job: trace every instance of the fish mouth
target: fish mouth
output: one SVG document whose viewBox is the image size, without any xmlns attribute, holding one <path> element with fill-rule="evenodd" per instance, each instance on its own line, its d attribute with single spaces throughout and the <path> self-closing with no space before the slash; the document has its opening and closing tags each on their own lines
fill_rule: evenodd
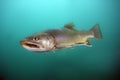
<svg viewBox="0 0 120 80">
<path fill-rule="evenodd" d="M 39 48 L 39 46 L 35 44 L 27 43 L 25 45 L 30 47 L 33 48 Z"/>
<path fill-rule="evenodd" d="M 24 46 L 32 48 L 39 48 L 39 47 L 36 43 L 23 41 L 20 41 L 20 43 L 23 47 Z"/>
</svg>

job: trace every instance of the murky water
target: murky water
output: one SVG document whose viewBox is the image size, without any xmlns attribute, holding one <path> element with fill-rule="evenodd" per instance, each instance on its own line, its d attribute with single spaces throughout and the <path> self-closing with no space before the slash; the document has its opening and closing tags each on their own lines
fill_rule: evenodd
<svg viewBox="0 0 120 80">
<path fill-rule="evenodd" d="M 0 32 L 1 36 L 0 41 L 1 46 L 0 49 L 0 78 L 4 80 L 59 80 L 89 80 L 87 79 L 96 80 L 108 80 L 113 78 L 116 73 L 117 64 L 118 60 L 117 61 L 120 45 L 119 47 L 120 41 L 119 35 L 120 17 L 120 7 L 119 5 L 120 1 L 118 0 L 1 0 L 1 23 Z M 19 41 L 27 36 L 31 35 L 31 34 L 53 28 L 58 29 L 64 26 L 64 24 L 69 23 L 69 22 L 73 22 L 76 26 L 77 29 L 82 30 L 89 30 L 94 24 L 99 23 L 103 35 L 103 39 L 101 40 L 90 39 L 91 44 L 93 45 L 92 47 L 82 46 L 78 46 L 71 49 L 71 48 L 60 50 L 54 52 L 38 53 L 28 51 L 22 47 L 20 46 Z"/>
</svg>

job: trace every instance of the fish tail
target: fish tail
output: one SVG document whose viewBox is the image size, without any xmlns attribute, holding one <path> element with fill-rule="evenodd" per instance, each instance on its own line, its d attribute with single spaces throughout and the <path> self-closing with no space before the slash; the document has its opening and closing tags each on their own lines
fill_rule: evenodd
<svg viewBox="0 0 120 80">
<path fill-rule="evenodd" d="M 97 39 L 101 39 L 102 38 L 102 34 L 100 29 L 99 24 L 97 24 L 93 26 L 90 30 L 93 34 L 93 36 Z"/>
</svg>

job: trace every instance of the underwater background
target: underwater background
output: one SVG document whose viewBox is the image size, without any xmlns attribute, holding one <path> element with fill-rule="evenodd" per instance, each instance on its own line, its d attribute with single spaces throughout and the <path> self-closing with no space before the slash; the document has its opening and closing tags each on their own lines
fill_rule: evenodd
<svg viewBox="0 0 120 80">
<path fill-rule="evenodd" d="M 120 0 L 0 0 L 0 35 L 1 33 L 0 40 L 0 80 L 114 80 L 118 79 L 117 75 L 119 75 L 119 69 L 120 43 L 120 38 L 119 34 L 120 28 Z M 93 45 L 92 47 L 82 46 L 77 46 L 71 49 L 71 48 L 64 49 L 62 50 L 58 50 L 54 52 L 41 52 L 37 53 L 35 52 L 31 52 L 23 48 L 19 43 L 19 41 L 30 35 L 35 33 L 38 32 L 50 29 L 58 29 L 62 28 L 65 24 L 70 22 L 73 22 L 78 30 L 89 30 L 94 24 L 99 23 L 103 37 L 103 39 L 99 40 L 94 39 L 90 39 L 91 44 Z"/>
</svg>

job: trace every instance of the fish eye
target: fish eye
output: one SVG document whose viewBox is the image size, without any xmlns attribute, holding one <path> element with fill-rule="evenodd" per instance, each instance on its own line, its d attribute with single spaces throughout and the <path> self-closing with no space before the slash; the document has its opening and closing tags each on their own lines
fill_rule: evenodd
<svg viewBox="0 0 120 80">
<path fill-rule="evenodd" d="M 35 41 L 39 39 L 36 37 L 34 37 L 33 40 L 35 40 Z"/>
</svg>

